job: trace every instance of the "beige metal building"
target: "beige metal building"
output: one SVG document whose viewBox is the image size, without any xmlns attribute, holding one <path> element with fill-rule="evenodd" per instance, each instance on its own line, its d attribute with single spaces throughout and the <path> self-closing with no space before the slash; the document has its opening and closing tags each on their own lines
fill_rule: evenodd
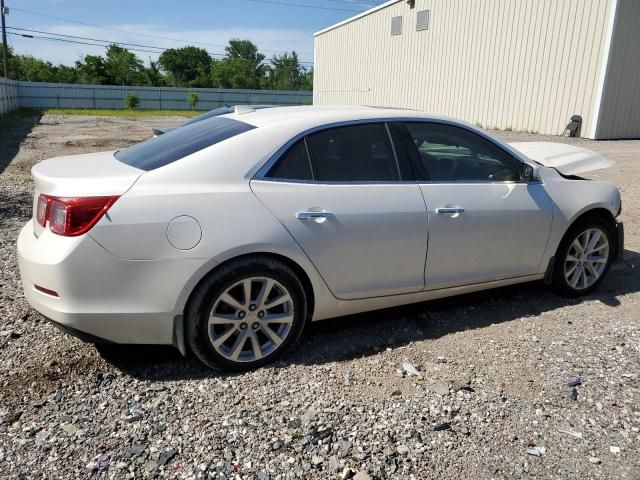
<svg viewBox="0 0 640 480">
<path fill-rule="evenodd" d="M 640 138 L 640 0 L 393 0 L 315 33 L 314 104 L 353 104 L 412 108 L 459 118 L 484 127 L 562 135 L 573 114 L 582 116 L 581 136 L 589 138 Z"/>
</svg>

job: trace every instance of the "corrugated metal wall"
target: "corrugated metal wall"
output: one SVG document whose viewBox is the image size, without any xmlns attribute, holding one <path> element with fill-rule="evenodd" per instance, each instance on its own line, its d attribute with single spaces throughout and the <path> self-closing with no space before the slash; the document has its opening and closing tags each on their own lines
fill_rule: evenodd
<svg viewBox="0 0 640 480">
<path fill-rule="evenodd" d="M 18 82 L 1 77 L 0 78 L 0 115 L 3 115 L 16 109 L 20 106 L 18 94 Z"/>
<path fill-rule="evenodd" d="M 617 0 L 617 13 L 611 43 L 611 47 L 596 136 L 598 138 L 640 138 L 640 0 Z"/>
<path fill-rule="evenodd" d="M 455 117 L 490 128 L 521 130 L 561 135 L 572 114 L 579 114 L 584 118 L 583 134 L 590 132 L 607 29 L 610 0 L 417 0 L 413 10 L 405 1 L 400 1 L 354 21 L 317 35 L 315 41 L 315 67 L 314 104 L 358 104 L 412 108 Z M 430 10 L 429 30 L 416 31 L 417 11 Z M 390 36 L 391 17 L 403 15 L 402 35 Z"/>
<path fill-rule="evenodd" d="M 116 109 L 125 108 L 125 98 L 130 93 L 138 94 L 140 101 L 139 109 L 175 109 L 188 110 L 187 93 L 193 91 L 199 95 L 198 110 L 208 110 L 226 105 L 245 104 L 265 104 L 290 105 L 311 104 L 313 93 L 305 91 L 238 90 L 228 89 L 215 89 L 155 87 L 134 87 L 44 83 L 36 82 L 18 82 L 20 105 L 27 108 L 93 108 Z"/>
</svg>

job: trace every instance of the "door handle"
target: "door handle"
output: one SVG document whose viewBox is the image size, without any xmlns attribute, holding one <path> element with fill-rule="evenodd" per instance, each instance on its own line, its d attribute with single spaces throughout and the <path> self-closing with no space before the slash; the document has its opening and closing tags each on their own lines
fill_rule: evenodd
<svg viewBox="0 0 640 480">
<path fill-rule="evenodd" d="M 298 212 L 295 217 L 300 220 L 308 220 L 325 219 L 334 217 L 334 213 L 323 211 L 307 211 L 303 212 Z"/>
<path fill-rule="evenodd" d="M 444 207 L 436 208 L 436 212 L 439 214 L 460 214 L 465 212 L 465 209 L 462 207 L 456 206 L 454 207 Z"/>
</svg>

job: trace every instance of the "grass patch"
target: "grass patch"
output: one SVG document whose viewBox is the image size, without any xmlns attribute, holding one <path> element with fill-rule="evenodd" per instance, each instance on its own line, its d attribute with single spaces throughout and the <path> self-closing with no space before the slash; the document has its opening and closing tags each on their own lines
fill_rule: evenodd
<svg viewBox="0 0 640 480">
<path fill-rule="evenodd" d="M 193 117 L 204 113 L 200 111 L 180 110 L 137 110 L 115 109 L 82 109 L 60 108 L 50 108 L 43 110 L 43 114 L 58 115 L 77 115 L 94 116 L 117 117 L 127 117 L 131 118 L 157 116 L 172 116 Z"/>
</svg>

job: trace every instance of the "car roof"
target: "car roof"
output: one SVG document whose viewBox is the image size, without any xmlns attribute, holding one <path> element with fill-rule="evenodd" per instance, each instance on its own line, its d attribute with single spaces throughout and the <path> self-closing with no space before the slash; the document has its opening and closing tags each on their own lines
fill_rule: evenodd
<svg viewBox="0 0 640 480">
<path fill-rule="evenodd" d="M 291 106 L 262 109 L 241 113 L 231 113 L 223 116 L 225 117 L 244 122 L 259 127 L 277 125 L 294 124 L 302 130 L 335 123 L 374 119 L 403 118 L 438 119 L 463 123 L 452 119 L 434 115 L 421 111 L 405 109 L 386 108 L 366 106 Z"/>
</svg>

